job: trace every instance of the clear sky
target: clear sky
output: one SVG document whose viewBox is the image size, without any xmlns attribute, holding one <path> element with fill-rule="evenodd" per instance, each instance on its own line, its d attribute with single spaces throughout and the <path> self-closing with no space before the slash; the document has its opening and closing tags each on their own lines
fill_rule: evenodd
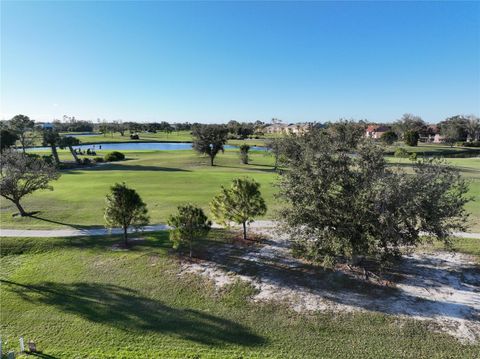
<svg viewBox="0 0 480 359">
<path fill-rule="evenodd" d="M 87 120 L 105 119 L 110 120 L 215 122 L 269 120 L 274 117 L 290 122 L 337 120 L 341 117 L 391 122 L 406 112 L 417 114 L 427 121 L 436 122 L 454 114 L 480 114 L 480 2 L 308 2 L 178 3 L 150 2 L 1 2 L 1 120 L 22 112 L 38 120 L 50 120 L 66 114 Z"/>
</svg>

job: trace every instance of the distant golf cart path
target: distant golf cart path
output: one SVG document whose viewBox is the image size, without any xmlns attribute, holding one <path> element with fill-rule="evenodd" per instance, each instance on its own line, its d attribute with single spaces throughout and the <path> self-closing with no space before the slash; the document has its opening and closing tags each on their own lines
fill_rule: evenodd
<svg viewBox="0 0 480 359">
<path fill-rule="evenodd" d="M 99 227 L 100 228 L 80 229 L 76 229 L 72 228 L 66 229 L 36 230 L 10 229 L 6 229 L 0 228 L 0 237 L 65 237 L 88 236 L 101 236 L 113 234 L 115 235 L 123 233 L 122 229 L 118 228 L 112 229 L 103 228 Z M 253 222 L 248 226 L 251 228 L 268 228 L 276 226 L 276 221 L 265 220 L 261 220 Z M 157 224 L 143 227 L 141 232 L 150 232 L 167 230 L 171 227 L 165 224 Z M 480 239 L 480 233 L 457 232 L 453 232 L 453 236 L 458 237 Z M 130 228 L 128 233 L 136 233 L 135 229 Z M 220 228 L 221 226 L 214 223 L 213 228 Z M 236 226 L 231 226 L 235 228 Z"/>
</svg>

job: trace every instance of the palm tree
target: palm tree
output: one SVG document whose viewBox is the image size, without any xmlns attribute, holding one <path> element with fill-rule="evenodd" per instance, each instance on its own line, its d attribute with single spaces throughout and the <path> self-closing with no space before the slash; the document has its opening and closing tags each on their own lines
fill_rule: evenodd
<svg viewBox="0 0 480 359">
<path fill-rule="evenodd" d="M 81 162 L 74 150 L 72 146 L 77 146 L 81 143 L 80 142 L 78 138 L 65 136 L 60 138 L 58 145 L 61 149 L 68 148 L 70 151 L 76 163 L 79 164 Z"/>
<path fill-rule="evenodd" d="M 56 165 L 60 165 L 60 162 L 58 154 L 56 147 L 58 146 L 58 142 L 60 141 L 60 136 L 58 132 L 54 129 L 44 129 L 43 134 L 43 145 L 46 146 L 50 146 L 51 148 L 52 154 Z"/>
</svg>

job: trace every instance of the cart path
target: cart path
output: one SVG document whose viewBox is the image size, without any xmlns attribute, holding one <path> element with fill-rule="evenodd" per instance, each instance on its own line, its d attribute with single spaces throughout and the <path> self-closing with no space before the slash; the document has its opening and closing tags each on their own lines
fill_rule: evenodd
<svg viewBox="0 0 480 359">
<path fill-rule="evenodd" d="M 8 229 L 0 228 L 0 237 L 66 237 L 89 236 L 102 236 L 112 234 L 123 234 L 122 230 L 120 228 L 110 229 L 99 227 L 97 228 L 92 228 L 78 229 L 74 228 L 58 229 L 48 229 L 44 230 L 40 229 Z M 276 221 L 266 220 L 260 220 L 254 222 L 249 225 L 250 228 L 270 228 L 276 225 Z M 143 227 L 143 232 L 150 232 L 168 230 L 170 227 L 166 224 L 157 224 Z M 480 239 L 480 233 L 454 232 L 453 234 L 455 237 Z M 213 228 L 220 228 L 221 226 L 214 223 Z M 130 229 L 129 233 L 135 232 L 135 229 Z"/>
</svg>

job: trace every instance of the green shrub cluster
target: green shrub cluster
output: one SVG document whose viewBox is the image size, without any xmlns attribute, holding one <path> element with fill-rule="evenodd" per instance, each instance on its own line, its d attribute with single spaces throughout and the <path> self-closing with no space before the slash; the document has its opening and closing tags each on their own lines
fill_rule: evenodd
<svg viewBox="0 0 480 359">
<path fill-rule="evenodd" d="M 113 151 L 108 153 L 107 153 L 104 158 L 105 161 L 110 162 L 116 161 L 120 161 L 125 159 L 125 155 L 122 153 L 118 151 Z"/>
</svg>

